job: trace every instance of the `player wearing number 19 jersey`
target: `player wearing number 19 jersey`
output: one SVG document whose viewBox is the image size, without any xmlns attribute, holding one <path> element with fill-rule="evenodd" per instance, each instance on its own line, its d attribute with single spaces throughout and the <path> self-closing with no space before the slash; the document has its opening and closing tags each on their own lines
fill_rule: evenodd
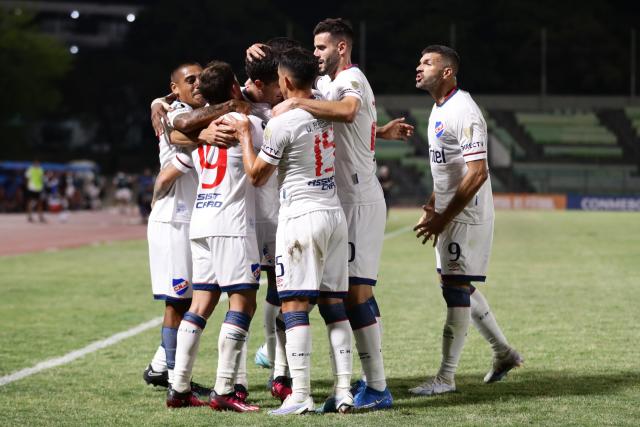
<svg viewBox="0 0 640 427">
<path fill-rule="evenodd" d="M 193 163 L 198 174 L 198 188 L 191 219 L 190 234 L 193 263 L 193 301 L 178 330 L 175 372 L 175 380 L 167 400 L 168 406 L 179 406 L 185 393 L 189 392 L 189 380 L 197 352 L 201 334 L 222 292 L 229 293 L 229 308 L 219 334 L 218 347 L 218 365 L 216 382 L 210 398 L 210 406 L 217 410 L 232 410 L 240 412 L 255 411 L 259 407 L 248 404 L 233 391 L 240 361 L 242 349 L 247 339 L 249 327 L 255 308 L 260 265 L 255 235 L 254 191 L 244 172 L 241 147 L 224 148 L 206 145 L 201 145 L 192 153 Z M 240 88 L 230 66 L 220 61 L 215 61 L 207 65 L 200 78 L 200 90 L 206 100 L 213 104 L 241 97 Z M 262 120 L 252 115 L 250 128 L 258 142 L 262 133 Z"/>
<path fill-rule="evenodd" d="M 429 155 L 434 184 L 433 194 L 428 202 L 425 213 L 416 227 L 419 237 L 425 236 L 423 243 L 433 236 L 438 270 L 441 278 L 443 296 L 447 306 L 447 316 L 443 331 L 441 367 L 436 377 L 410 390 L 413 394 L 432 395 L 455 391 L 455 373 L 464 344 L 470 320 L 491 345 L 494 352 L 493 366 L 485 378 L 485 383 L 500 380 L 509 370 L 522 364 L 522 358 L 508 343 L 489 308 L 487 301 L 471 282 L 485 282 L 493 235 L 494 210 L 487 161 L 488 146 L 486 124 L 478 107 L 468 93 L 457 88 L 456 75 L 459 65 L 459 58 L 456 52 L 448 47 L 436 45 L 424 48 L 417 70 L 416 87 L 429 91 L 435 101 L 429 120 Z"/>
<path fill-rule="evenodd" d="M 309 298 L 317 298 L 319 310 L 326 323 L 329 336 L 334 377 L 334 394 L 328 401 L 330 410 L 343 412 L 353 408 L 353 399 L 349 390 L 351 373 L 351 332 L 343 301 L 348 289 L 347 274 L 347 227 L 336 191 L 335 180 L 333 129 L 331 122 L 318 119 L 302 109 L 294 109 L 272 119 L 266 127 L 261 150 L 257 158 L 246 136 L 242 123 L 238 123 L 238 133 L 243 146 L 243 157 L 247 173 L 255 185 L 263 185 L 277 168 L 280 194 L 280 207 L 276 243 L 276 282 L 286 328 L 286 353 L 292 380 L 292 393 L 271 415 L 302 414 L 313 410 L 314 404 L 310 394 L 311 335 L 308 312 Z M 317 75 L 317 61 L 311 52 L 296 47 L 283 53 L 278 70 L 280 87 L 285 99 L 294 96 L 311 97 L 311 86 Z"/>
</svg>

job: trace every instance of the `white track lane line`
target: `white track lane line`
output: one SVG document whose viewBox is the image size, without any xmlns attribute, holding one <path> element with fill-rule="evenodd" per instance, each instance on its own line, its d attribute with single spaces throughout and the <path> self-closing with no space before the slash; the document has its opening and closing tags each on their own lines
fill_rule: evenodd
<svg viewBox="0 0 640 427">
<path fill-rule="evenodd" d="M 126 330 L 113 335 L 103 340 L 96 341 L 83 348 L 72 351 L 60 357 L 50 359 L 40 362 L 32 367 L 23 369 L 2 377 L 0 377 L 0 387 L 51 368 L 67 364 L 86 355 L 107 347 L 111 346 L 121 341 L 146 331 L 162 324 L 163 317 L 158 317 Z M 407 226 L 385 234 L 384 239 L 386 240 L 397 236 L 409 231 L 413 227 Z M 222 293 L 220 300 L 222 301 L 226 300 L 228 294 Z M 267 282 L 263 279 L 260 284 L 264 284 Z"/>
</svg>

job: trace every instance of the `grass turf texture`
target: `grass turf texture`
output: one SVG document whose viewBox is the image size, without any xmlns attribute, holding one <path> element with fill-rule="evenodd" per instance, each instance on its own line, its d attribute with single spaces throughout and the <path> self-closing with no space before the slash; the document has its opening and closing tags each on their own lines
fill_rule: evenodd
<svg viewBox="0 0 640 427">
<path fill-rule="evenodd" d="M 432 247 L 419 245 L 410 231 L 386 240 L 376 292 L 384 321 L 384 352 L 389 385 L 396 401 L 393 410 L 378 413 L 274 418 L 265 413 L 278 405 L 264 387 L 268 373 L 252 364 L 253 354 L 263 340 L 261 307 L 253 320 L 249 366 L 252 400 L 264 409 L 258 414 L 216 413 L 205 407 L 172 411 L 164 408 L 164 391 L 146 386 L 140 376 L 160 341 L 159 327 L 72 362 L 0 387 L 0 425 L 26 425 L 310 425 L 432 425 L 445 423 L 459 425 L 636 425 L 640 414 L 640 370 L 637 363 L 640 239 L 637 214 L 568 212 L 498 212 L 493 253 L 487 284 L 481 286 L 510 341 L 526 357 L 526 367 L 515 371 L 503 382 L 485 386 L 481 381 L 490 364 L 491 351 L 476 331 L 471 328 L 457 375 L 458 392 L 433 398 L 411 397 L 406 390 L 436 372 L 440 357 L 440 340 L 445 308 L 436 282 Z M 0 258 L 0 273 L 3 295 L 0 301 L 0 375 L 5 375 L 49 358 L 56 357 L 161 315 L 163 305 L 150 299 L 146 241 L 133 241 L 61 251 Z M 332 385 L 323 323 L 316 309 L 311 316 L 314 331 L 312 389 L 317 405 L 323 401 Z M 193 379 L 210 384 L 215 376 L 217 334 L 227 305 L 221 302 L 205 330 Z M 413 210 L 392 210 L 387 232 L 414 224 L 420 212 Z"/>
</svg>

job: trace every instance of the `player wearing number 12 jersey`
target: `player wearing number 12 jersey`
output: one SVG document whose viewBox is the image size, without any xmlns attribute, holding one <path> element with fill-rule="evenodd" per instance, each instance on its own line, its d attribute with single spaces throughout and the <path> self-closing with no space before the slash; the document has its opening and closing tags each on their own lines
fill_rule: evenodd
<svg viewBox="0 0 640 427">
<path fill-rule="evenodd" d="M 328 401 L 331 410 L 345 412 L 353 408 L 353 398 L 349 390 L 352 365 L 351 348 L 351 331 L 343 302 L 347 292 L 347 229 L 343 211 L 336 193 L 334 160 L 335 154 L 332 123 L 314 117 L 302 109 L 293 109 L 271 120 L 265 129 L 263 146 L 257 157 L 253 151 L 246 121 L 236 123 L 239 139 L 243 146 L 243 158 L 247 174 L 255 185 L 263 185 L 278 168 L 280 207 L 276 243 L 276 282 L 286 328 L 286 353 L 292 380 L 292 394 L 287 397 L 280 408 L 269 412 L 273 415 L 301 414 L 314 410 L 314 404 L 310 392 L 311 335 L 308 312 L 310 298 L 317 298 L 319 310 L 327 326 L 329 337 L 334 378 L 334 393 Z M 296 47 L 283 53 L 278 70 L 280 87 L 285 99 L 293 96 L 312 97 L 311 87 L 317 75 L 317 61 L 311 52 Z"/>
</svg>

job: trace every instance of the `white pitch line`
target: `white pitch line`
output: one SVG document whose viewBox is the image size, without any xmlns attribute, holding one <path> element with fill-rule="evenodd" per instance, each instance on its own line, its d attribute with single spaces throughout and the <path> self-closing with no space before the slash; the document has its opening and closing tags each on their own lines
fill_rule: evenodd
<svg viewBox="0 0 640 427">
<path fill-rule="evenodd" d="M 86 355 L 117 343 L 127 338 L 131 337 L 149 329 L 158 326 L 162 323 L 163 317 L 158 317 L 151 320 L 102 340 L 94 342 L 83 348 L 68 353 L 61 357 L 49 359 L 39 363 L 32 367 L 23 369 L 8 375 L 0 377 L 0 386 L 2 386 L 40 372 L 44 370 L 69 363 Z"/>
<path fill-rule="evenodd" d="M 153 319 L 102 340 L 94 342 L 81 349 L 72 351 L 60 357 L 49 359 L 39 363 L 32 367 L 23 369 L 2 377 L 0 377 L 0 387 L 27 377 L 51 368 L 67 364 L 86 355 L 115 344 L 123 340 L 139 334 L 162 324 L 163 317 L 157 317 Z M 410 225 L 385 234 L 384 239 L 386 240 L 397 236 L 411 230 Z M 228 294 L 222 293 L 220 300 L 222 301 L 226 300 Z M 265 284 L 266 280 L 262 279 L 260 284 Z"/>
<path fill-rule="evenodd" d="M 407 226 L 395 230 L 388 233 L 384 235 L 384 240 L 390 239 L 402 234 L 411 230 L 412 228 L 411 226 Z"/>
</svg>

